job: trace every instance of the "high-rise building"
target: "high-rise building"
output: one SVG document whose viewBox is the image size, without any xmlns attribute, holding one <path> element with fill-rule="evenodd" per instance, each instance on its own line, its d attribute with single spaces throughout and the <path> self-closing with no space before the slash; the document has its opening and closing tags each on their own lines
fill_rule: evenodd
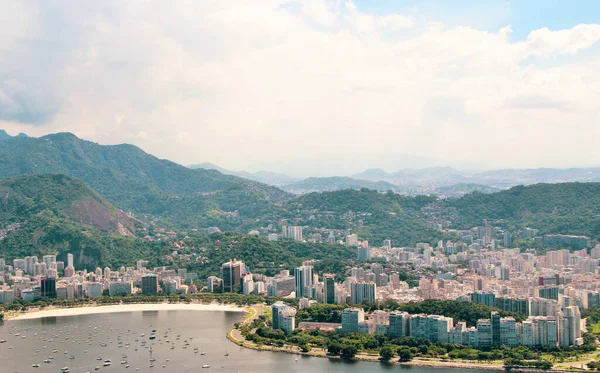
<svg viewBox="0 0 600 373">
<path fill-rule="evenodd" d="M 505 247 L 507 248 L 512 246 L 512 235 L 509 231 L 505 231 L 503 234 L 504 246 Z"/>
<path fill-rule="evenodd" d="M 292 307 L 286 305 L 281 302 L 277 302 L 272 305 L 272 330 L 281 329 L 287 334 L 291 333 L 295 328 L 295 319 L 296 309 Z"/>
<path fill-rule="evenodd" d="M 102 284 L 98 282 L 91 282 L 87 283 L 86 288 L 87 297 L 91 298 L 96 297 L 102 296 Z"/>
<path fill-rule="evenodd" d="M 518 344 L 516 328 L 516 323 L 515 319 L 511 317 L 505 318 L 500 318 L 500 339 L 499 344 L 504 345 L 510 347 L 516 347 Z"/>
<path fill-rule="evenodd" d="M 355 282 L 351 284 L 351 300 L 352 304 L 360 304 L 364 303 L 371 304 L 375 302 L 376 296 L 376 284 L 373 282 L 360 281 L 362 282 Z"/>
<path fill-rule="evenodd" d="M 390 250 L 392 246 L 391 244 L 391 240 L 389 239 L 385 239 L 383 242 L 383 246 L 384 248 L 389 250 L 389 248 Z"/>
<path fill-rule="evenodd" d="M 132 294 L 133 287 L 133 283 L 130 281 L 112 281 L 109 285 L 109 295 L 112 296 L 126 296 Z"/>
<path fill-rule="evenodd" d="M 369 260 L 371 256 L 370 252 L 370 248 L 367 246 L 359 246 L 357 249 L 357 260 L 360 261 L 364 261 Z"/>
<path fill-rule="evenodd" d="M 389 316 L 389 321 L 388 336 L 392 338 L 399 338 L 410 335 L 408 328 L 410 316 L 408 313 L 404 312 L 396 311 L 392 311 Z"/>
<path fill-rule="evenodd" d="M 492 326 L 490 319 L 481 319 L 476 322 L 477 334 L 477 346 L 481 348 L 491 347 L 493 343 Z"/>
<path fill-rule="evenodd" d="M 220 290 L 222 290 L 223 282 L 219 277 L 215 276 L 209 276 L 207 279 L 207 290 L 210 292 L 214 292 Z"/>
<path fill-rule="evenodd" d="M 67 255 L 67 267 L 74 267 L 74 265 L 73 254 L 69 253 Z"/>
<path fill-rule="evenodd" d="M 35 266 L 38 262 L 38 260 L 37 256 L 28 256 L 24 258 L 25 260 L 25 272 L 29 274 L 29 275 L 33 275 L 34 274 Z"/>
<path fill-rule="evenodd" d="M 335 276 L 332 274 L 324 274 L 323 279 L 323 303 L 328 304 L 336 304 L 335 289 Z"/>
<path fill-rule="evenodd" d="M 52 298 L 56 298 L 56 278 L 54 277 L 44 277 L 40 279 L 41 295 L 43 297 Z"/>
<path fill-rule="evenodd" d="M 359 332 L 359 323 L 364 321 L 365 317 L 364 316 L 364 310 L 360 308 L 347 308 L 343 310 L 341 317 L 342 325 L 342 332 L 348 332 L 346 333 L 355 332 Z"/>
<path fill-rule="evenodd" d="M 345 241 L 345 245 L 348 246 L 358 246 L 358 238 L 356 234 L 350 234 L 346 236 Z"/>
<path fill-rule="evenodd" d="M 300 226 L 288 226 L 287 229 L 287 238 L 297 241 L 301 241 L 303 240 L 303 236 L 302 227 Z"/>
<path fill-rule="evenodd" d="M 232 261 L 222 264 L 221 268 L 223 283 L 223 292 L 241 292 L 241 279 L 243 274 L 245 274 L 245 266 L 243 262 L 238 260 L 232 260 Z"/>
<path fill-rule="evenodd" d="M 492 345 L 496 345 L 500 344 L 501 320 L 500 316 L 498 312 L 493 311 L 492 313 L 491 311 L 491 316 L 490 320 L 492 329 Z"/>
<path fill-rule="evenodd" d="M 327 243 L 331 244 L 335 244 L 336 243 L 336 239 L 335 236 L 334 231 L 330 231 L 328 236 L 327 239 Z"/>
<path fill-rule="evenodd" d="M 158 280 L 158 276 L 155 274 L 147 274 L 142 276 L 142 294 L 157 294 L 159 289 Z"/>
<path fill-rule="evenodd" d="M 43 263 L 45 263 L 46 264 L 46 268 L 56 268 L 56 255 L 44 255 L 42 259 Z"/>
<path fill-rule="evenodd" d="M 294 269 L 295 288 L 296 296 L 297 298 L 304 297 L 310 297 L 309 289 L 313 284 L 313 266 L 302 266 Z"/>
</svg>

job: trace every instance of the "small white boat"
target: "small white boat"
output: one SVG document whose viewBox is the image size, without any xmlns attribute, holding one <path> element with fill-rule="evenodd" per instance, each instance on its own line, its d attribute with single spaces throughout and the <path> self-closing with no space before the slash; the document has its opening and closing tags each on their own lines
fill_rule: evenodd
<svg viewBox="0 0 600 373">
<path fill-rule="evenodd" d="M 211 365 L 205 364 L 201 367 L 204 368 L 210 368 L 210 366 Z"/>
</svg>

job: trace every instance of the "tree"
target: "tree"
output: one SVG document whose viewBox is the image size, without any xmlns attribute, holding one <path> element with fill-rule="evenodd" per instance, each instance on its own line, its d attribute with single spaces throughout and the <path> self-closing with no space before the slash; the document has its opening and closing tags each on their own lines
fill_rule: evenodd
<svg viewBox="0 0 600 373">
<path fill-rule="evenodd" d="M 341 353 L 341 357 L 345 359 L 353 359 L 357 353 L 358 352 L 356 347 L 352 345 L 346 345 L 342 348 Z"/>
<path fill-rule="evenodd" d="M 394 357 L 394 352 L 391 346 L 387 345 L 385 346 L 384 346 L 380 349 L 379 353 L 382 361 L 388 361 Z"/>
<path fill-rule="evenodd" d="M 307 344 L 303 344 L 299 346 L 302 352 L 305 353 L 309 352 L 311 350 L 310 346 L 307 345 Z"/>
<path fill-rule="evenodd" d="M 402 346 L 398 348 L 397 353 L 401 362 L 406 362 L 410 361 L 414 358 L 414 354 L 413 354 L 408 346 Z"/>
<path fill-rule="evenodd" d="M 329 355 L 338 355 L 340 354 L 342 350 L 342 346 L 340 344 L 336 343 L 330 343 L 327 350 Z"/>
<path fill-rule="evenodd" d="M 600 371 L 600 361 L 592 361 L 586 364 L 589 369 L 592 370 L 596 371 Z"/>
</svg>

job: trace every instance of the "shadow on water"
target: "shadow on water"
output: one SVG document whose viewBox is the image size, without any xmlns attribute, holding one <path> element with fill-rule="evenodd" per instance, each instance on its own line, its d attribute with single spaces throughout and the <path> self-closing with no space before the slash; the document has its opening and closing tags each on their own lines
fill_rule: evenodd
<svg viewBox="0 0 600 373">
<path fill-rule="evenodd" d="M 44 317 L 39 319 L 41 325 L 53 325 L 57 324 L 58 320 L 58 318 L 56 317 Z"/>
</svg>

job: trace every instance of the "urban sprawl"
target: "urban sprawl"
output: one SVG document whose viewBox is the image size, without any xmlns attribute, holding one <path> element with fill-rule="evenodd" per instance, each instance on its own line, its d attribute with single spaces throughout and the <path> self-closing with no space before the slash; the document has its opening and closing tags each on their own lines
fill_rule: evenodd
<svg viewBox="0 0 600 373">
<path fill-rule="evenodd" d="M 580 309 L 600 307 L 600 244 L 590 249 L 590 239 L 583 236 L 547 235 L 539 238 L 536 230 L 527 228 L 513 233 L 500 231 L 487 225 L 464 231 L 454 231 L 459 240 L 438 243 L 435 247 L 423 242 L 412 247 L 395 248 L 388 239 L 379 247 L 371 247 L 367 241 L 360 241 L 355 234 L 344 235 L 342 244 L 357 248 L 356 262 L 342 281 L 333 274 L 324 273 L 319 276 L 312 268 L 317 261 L 305 261 L 301 267 L 281 270 L 274 278 L 255 273 L 240 260 L 233 259 L 221 265 L 221 274 L 208 277 L 205 286 L 198 286 L 198 276 L 183 269 L 173 270 L 164 267 L 148 269 L 146 260 L 138 260 L 135 267 L 122 267 L 116 271 L 98 268 L 93 272 L 75 269 L 72 254 L 67 254 L 67 263 L 57 260 L 56 255 L 45 255 L 40 262 L 36 256 L 14 259 L 11 266 L 0 258 L 0 272 L 4 281 L 0 288 L 0 303 L 11 303 L 17 300 L 32 302 L 44 298 L 73 299 L 78 297 L 123 296 L 139 293 L 193 294 L 199 291 L 237 293 L 299 298 L 299 308 L 310 307 L 317 303 L 349 305 L 342 312 L 340 324 L 303 322 L 296 324 L 296 309 L 281 302 L 273 304 L 272 328 L 289 333 L 298 328 L 387 335 L 391 337 L 418 337 L 437 342 L 454 343 L 483 348 L 495 345 L 518 346 L 567 346 L 583 344 L 582 333 L 586 326 L 580 315 Z M 468 327 L 465 322 L 440 315 L 411 314 L 397 311 L 389 312 L 378 310 L 366 315 L 362 305 L 380 303 L 390 300 L 402 303 L 417 302 L 430 299 L 453 300 L 483 304 L 506 311 L 523 313 L 527 318 L 522 323 L 493 311 L 488 319 L 478 319 L 476 326 Z M 541 242 L 546 246 L 570 248 L 557 250 L 548 249 L 542 255 L 512 247 L 513 234 Z M 268 240 L 288 239 L 303 241 L 302 226 L 283 227 L 281 234 L 269 233 Z M 407 265 L 419 273 L 418 286 L 412 287 L 399 276 Z M 339 243 L 332 230 L 325 242 Z M 309 242 L 321 242 L 321 234 L 310 236 Z"/>
</svg>

